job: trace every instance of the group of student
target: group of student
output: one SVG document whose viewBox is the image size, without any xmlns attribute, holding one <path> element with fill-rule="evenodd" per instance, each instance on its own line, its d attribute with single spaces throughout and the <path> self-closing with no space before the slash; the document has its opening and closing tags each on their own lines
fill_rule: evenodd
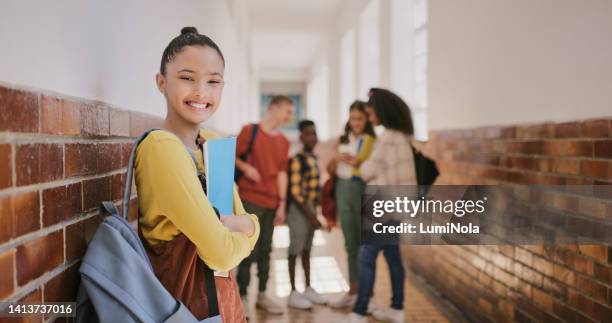
<svg viewBox="0 0 612 323">
<path fill-rule="evenodd" d="M 347 294 L 330 302 L 310 287 L 310 253 L 315 229 L 323 227 L 316 215 L 320 200 L 320 169 L 313 151 L 317 143 L 316 127 L 312 121 L 302 120 L 298 126 L 303 149 L 289 159 L 289 142 L 278 129 L 291 120 L 295 104 L 289 97 L 279 96 L 271 100 L 267 115 L 259 124 L 250 124 L 242 128 L 237 140 L 236 170 L 240 174 L 234 193 L 233 215 L 220 215 L 206 196 L 203 142 L 218 135 L 202 129 L 202 125 L 219 109 L 224 83 L 225 60 L 219 47 L 208 37 L 199 33 L 194 27 L 184 27 L 164 50 L 156 83 L 167 102 L 167 114 L 160 130 L 151 132 L 136 149 L 135 173 L 139 207 L 138 230 L 156 275 L 164 287 L 201 321 L 217 311 L 224 322 L 244 322 L 249 314 L 246 308 L 251 265 L 257 263 L 258 291 L 256 306 L 270 313 L 283 313 L 283 307 L 266 295 L 274 226 L 285 223 L 289 226 L 288 268 L 292 289 L 287 306 L 302 309 L 326 303 L 335 308 L 352 307 L 350 322 L 365 322 L 368 313 L 384 321 L 403 322 L 403 302 L 404 270 L 398 246 L 360 245 L 361 195 L 367 184 L 392 185 L 416 183 L 410 143 L 413 131 L 409 108 L 398 96 L 384 89 L 371 88 L 368 102 L 354 102 L 350 108 L 350 117 L 344 133 L 338 140 L 334 157 L 326 168 L 338 177 L 335 197 L 348 260 L 350 288 Z M 393 296 L 390 309 L 373 309 L 371 300 L 376 268 L 375 260 L 382 249 L 391 275 Z M 295 284 L 296 265 L 298 257 L 304 270 L 306 289 L 298 293 Z M 217 301 L 209 305 L 206 289 L 216 287 Z M 204 277 L 211 269 L 215 272 L 213 284 Z M 383 130 L 377 136 L 374 127 Z"/>
<path fill-rule="evenodd" d="M 411 143 L 413 129 L 409 108 L 399 97 L 388 90 L 374 88 L 369 91 L 369 102 L 356 101 L 349 107 L 349 119 L 342 135 L 334 143 L 334 154 L 326 167 L 331 176 L 335 176 L 335 201 L 340 224 L 343 233 L 348 263 L 350 288 L 347 294 L 335 300 L 328 300 L 314 290 L 310 283 L 310 253 L 315 230 L 324 226 L 317 217 L 317 209 L 321 200 L 320 169 L 314 149 L 318 141 L 315 123 L 310 120 L 302 120 L 298 124 L 302 149 L 287 161 L 288 142 L 276 128 L 290 121 L 284 117 L 293 114 L 293 103 L 289 97 L 277 96 L 271 99 L 268 116 L 258 125 L 245 126 L 238 137 L 237 166 L 246 176 L 238 181 L 239 192 L 247 211 L 258 215 L 262 233 L 252 256 L 242 262 L 238 275 L 241 297 L 247 314 L 248 310 L 246 295 L 251 261 L 256 260 L 258 264 L 259 290 L 256 306 L 268 312 L 278 314 L 283 312 L 282 306 L 272 301 L 265 293 L 270 258 L 273 224 L 286 222 L 289 228 L 288 269 L 291 286 L 291 292 L 287 300 L 287 306 L 298 309 L 311 309 L 314 304 L 327 304 L 334 308 L 353 308 L 350 318 L 351 322 L 363 322 L 369 314 L 382 321 L 403 322 L 403 290 L 405 275 L 398 245 L 382 246 L 360 244 L 361 224 L 361 198 L 367 184 L 388 185 L 412 184 L 416 183 Z M 372 301 L 377 256 L 381 249 L 388 264 L 392 283 L 392 303 L 389 309 L 376 309 Z M 305 291 L 298 292 L 295 285 L 296 261 L 299 256 L 305 276 Z M 256 205 L 255 198 L 267 197 L 276 211 Z M 272 218 L 272 213 L 276 213 L 275 222 Z M 375 127 L 381 131 L 376 136 Z M 252 127 L 259 127 L 255 134 Z"/>
</svg>

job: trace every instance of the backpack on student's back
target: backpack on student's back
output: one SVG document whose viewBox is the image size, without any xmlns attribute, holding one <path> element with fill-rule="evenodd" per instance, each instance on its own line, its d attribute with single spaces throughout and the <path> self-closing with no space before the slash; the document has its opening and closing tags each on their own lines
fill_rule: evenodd
<svg viewBox="0 0 612 323">
<path fill-rule="evenodd" d="M 419 192 L 421 196 L 426 195 L 429 189 L 429 186 L 433 185 L 433 184 L 439 175 L 439 171 L 436 162 L 423 154 L 423 153 L 414 147 L 414 145 L 411 145 L 413 153 L 415 167 L 415 171 L 419 188 Z"/>
<path fill-rule="evenodd" d="M 102 202 L 100 209 L 100 216 L 107 215 L 98 228 L 89 244 L 79 269 L 81 281 L 77 297 L 76 323 L 107 322 L 149 322 L 153 323 L 164 322 L 172 323 L 185 322 L 192 323 L 199 322 L 214 323 L 221 322 L 218 308 L 216 290 L 212 271 L 207 271 L 207 282 L 212 280 L 212 288 L 207 288 L 209 311 L 212 317 L 198 321 L 185 305 L 173 297 L 155 276 L 154 271 L 143 245 L 138 236 L 127 220 L 135 155 L 138 145 L 154 128 L 142 134 L 134 143 L 129 159 L 123 199 L 123 216 L 118 211 L 113 202 Z"/>
</svg>

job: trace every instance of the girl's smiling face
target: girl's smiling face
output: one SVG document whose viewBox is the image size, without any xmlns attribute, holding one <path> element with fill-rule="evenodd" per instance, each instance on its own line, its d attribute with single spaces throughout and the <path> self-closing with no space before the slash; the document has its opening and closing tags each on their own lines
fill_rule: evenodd
<svg viewBox="0 0 612 323">
<path fill-rule="evenodd" d="M 357 109 L 353 109 L 350 111 L 349 118 L 349 123 L 352 133 L 357 136 L 363 133 L 366 127 L 368 121 L 367 116 L 365 113 Z"/>
<path fill-rule="evenodd" d="M 186 46 L 167 63 L 165 75 L 157 74 L 156 81 L 159 89 L 166 98 L 168 106 L 168 117 L 177 117 L 192 125 L 198 125 L 209 119 L 216 111 L 220 103 L 224 82 L 223 76 L 224 70 L 224 62 L 216 50 L 207 46 Z"/>
</svg>

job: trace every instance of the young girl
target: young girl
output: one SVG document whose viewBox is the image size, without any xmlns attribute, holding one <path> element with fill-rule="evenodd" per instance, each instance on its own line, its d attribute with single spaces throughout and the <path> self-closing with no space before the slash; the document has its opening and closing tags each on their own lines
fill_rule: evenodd
<svg viewBox="0 0 612 323">
<path fill-rule="evenodd" d="M 214 314 L 214 307 L 210 309 L 206 291 L 212 284 L 205 281 L 206 274 L 210 269 L 222 272 L 228 271 L 239 264 L 241 260 L 249 255 L 259 235 L 259 225 L 255 216 L 246 214 L 236 191 L 234 191 L 234 216 L 223 216 L 220 221 L 205 194 L 194 163 L 189 151 L 195 156 L 200 172 L 204 173 L 202 142 L 216 135 L 200 129 L 200 125 L 213 115 L 219 106 L 224 82 L 224 58 L 218 46 L 208 37 L 198 33 L 194 27 L 186 27 L 181 30 L 181 34 L 172 40 L 163 52 L 160 71 L 156 76 L 157 86 L 167 101 L 167 114 L 162 126 L 163 130 L 151 132 L 137 149 L 135 165 L 136 182 L 139 200 L 139 230 L 156 275 L 169 292 L 177 299 L 184 303 L 197 319 L 201 320 Z M 214 277 L 220 314 L 224 322 L 245 322 L 234 276 Z"/>
<path fill-rule="evenodd" d="M 344 237 L 348 261 L 350 289 L 348 293 L 329 305 L 336 308 L 352 306 L 356 300 L 357 294 L 358 268 L 357 259 L 360 241 L 361 228 L 360 224 L 361 214 L 361 196 L 365 187 L 365 182 L 361 179 L 358 166 L 370 156 L 375 138 L 374 130 L 367 117 L 365 109 L 365 103 L 361 101 L 355 101 L 350 107 L 349 120 L 345 127 L 345 133 L 340 137 L 336 155 L 328 165 L 328 172 L 337 176 L 335 191 L 336 203 L 342 230 Z"/>
<path fill-rule="evenodd" d="M 375 126 L 382 125 L 385 131 L 379 137 L 368 160 L 361 164 L 360 169 L 361 177 L 370 185 L 417 185 L 411 141 L 414 131 L 409 107 L 400 97 L 387 90 L 374 88 L 370 90 L 370 97 L 366 107 L 369 119 Z M 405 273 L 398 245 L 361 245 L 359 253 L 359 292 L 349 322 L 367 322 L 366 312 L 372 294 L 376 272 L 376 259 L 381 249 L 387 262 L 392 284 L 392 303 L 390 308 L 374 311 L 373 315 L 376 319 L 387 322 L 404 322 L 404 313 L 403 309 Z"/>
</svg>

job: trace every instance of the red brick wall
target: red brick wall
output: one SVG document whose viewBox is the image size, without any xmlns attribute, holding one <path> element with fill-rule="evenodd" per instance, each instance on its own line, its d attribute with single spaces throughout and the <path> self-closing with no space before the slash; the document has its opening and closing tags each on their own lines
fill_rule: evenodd
<svg viewBox="0 0 612 323">
<path fill-rule="evenodd" d="M 74 301 L 78 285 L 78 268 L 80 259 L 99 222 L 96 215 L 99 203 L 104 200 L 113 200 L 118 203 L 122 197 L 125 174 L 132 138 L 142 131 L 159 123 L 160 118 L 113 108 L 103 103 L 64 97 L 37 91 L 25 90 L 0 85 L 0 300 Z M 38 322 L 49 318 L 35 317 L 26 321 Z M 136 200 L 132 199 L 132 211 L 136 211 Z M 135 212 L 131 212 L 131 220 L 135 219 Z"/>
<path fill-rule="evenodd" d="M 463 311 L 477 321 L 560 322 L 612 322 L 612 248 L 605 245 L 568 245 L 544 246 L 532 245 L 528 246 L 411 246 L 404 249 L 409 266 L 422 275 Z M 425 151 L 436 159 L 441 170 L 440 184 L 479 184 L 612 185 L 612 119 L 599 119 L 556 124 L 551 123 L 510 127 L 495 127 L 435 132 Z M 597 217 L 612 217 L 612 204 L 587 198 L 562 199 L 559 206 Z"/>
</svg>

